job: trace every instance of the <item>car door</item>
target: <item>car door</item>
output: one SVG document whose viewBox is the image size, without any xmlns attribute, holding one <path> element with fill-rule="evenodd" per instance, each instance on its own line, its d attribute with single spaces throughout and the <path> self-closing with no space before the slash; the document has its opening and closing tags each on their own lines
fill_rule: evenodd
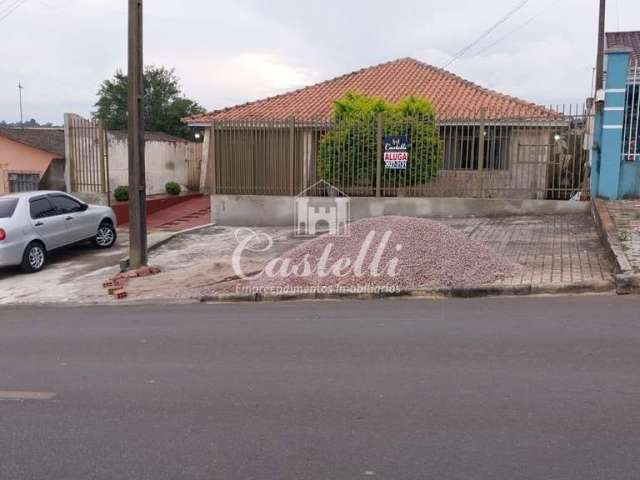
<svg viewBox="0 0 640 480">
<path fill-rule="evenodd" d="M 30 198 L 29 204 L 30 222 L 33 228 L 43 241 L 47 250 L 55 249 L 68 243 L 68 232 L 64 216 L 59 214 L 57 210 L 46 196 Z"/>
<path fill-rule="evenodd" d="M 84 204 L 69 196 L 64 194 L 55 194 L 49 194 L 48 196 L 53 205 L 63 217 L 65 221 L 69 236 L 69 243 L 80 241 L 96 235 L 97 227 L 94 220 Z"/>
</svg>

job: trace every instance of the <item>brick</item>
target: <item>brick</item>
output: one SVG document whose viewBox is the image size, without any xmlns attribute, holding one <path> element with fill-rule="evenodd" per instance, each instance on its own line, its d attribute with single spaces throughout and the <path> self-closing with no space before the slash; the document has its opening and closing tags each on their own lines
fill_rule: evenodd
<svg viewBox="0 0 640 480">
<path fill-rule="evenodd" d="M 113 295 L 115 299 L 123 299 L 127 297 L 128 295 L 125 289 L 119 289 L 115 291 L 114 291 Z"/>
</svg>

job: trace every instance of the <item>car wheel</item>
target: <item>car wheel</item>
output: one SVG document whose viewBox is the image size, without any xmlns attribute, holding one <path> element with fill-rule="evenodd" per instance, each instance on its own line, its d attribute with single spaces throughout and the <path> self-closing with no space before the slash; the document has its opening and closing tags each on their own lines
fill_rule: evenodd
<svg viewBox="0 0 640 480">
<path fill-rule="evenodd" d="M 99 227 L 96 235 L 93 242 L 98 248 L 104 249 L 112 247 L 115 243 L 117 236 L 116 231 L 112 224 L 106 222 L 102 222 Z"/>
<path fill-rule="evenodd" d="M 45 247 L 40 242 L 31 242 L 24 251 L 21 267 L 24 272 L 29 273 L 34 273 L 42 270 L 46 262 L 47 256 Z"/>
</svg>

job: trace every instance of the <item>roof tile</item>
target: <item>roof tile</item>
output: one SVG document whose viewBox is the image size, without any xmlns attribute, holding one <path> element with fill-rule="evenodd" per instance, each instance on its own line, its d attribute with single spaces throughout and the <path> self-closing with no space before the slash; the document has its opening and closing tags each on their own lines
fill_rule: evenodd
<svg viewBox="0 0 640 480">
<path fill-rule="evenodd" d="M 351 91 L 395 102 L 413 94 L 431 100 L 442 120 L 477 118 L 481 108 L 487 108 L 487 118 L 512 118 L 554 115 L 551 111 L 543 107 L 481 87 L 444 70 L 410 58 L 402 58 L 354 72 L 291 92 L 187 118 L 185 122 L 193 124 L 206 123 L 215 120 L 282 120 L 293 117 L 302 120 L 326 120 L 330 118 L 334 101 L 342 97 L 346 92 Z"/>
</svg>

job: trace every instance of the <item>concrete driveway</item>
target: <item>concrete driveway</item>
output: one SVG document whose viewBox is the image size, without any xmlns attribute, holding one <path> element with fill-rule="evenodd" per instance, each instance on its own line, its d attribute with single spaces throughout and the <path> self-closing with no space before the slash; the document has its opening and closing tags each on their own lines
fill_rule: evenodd
<svg viewBox="0 0 640 480">
<path fill-rule="evenodd" d="M 99 250 L 89 242 L 63 248 L 49 254 L 48 263 L 42 271 L 34 274 L 25 274 L 17 267 L 0 269 L 0 304 L 17 303 L 82 302 L 102 302 L 110 299 L 105 294 L 102 285 L 105 280 L 119 271 L 119 261 L 128 255 L 128 232 L 119 230 L 117 243 L 109 250 Z M 149 242 L 161 241 L 173 234 L 165 232 L 158 232 L 149 235 Z"/>
</svg>

